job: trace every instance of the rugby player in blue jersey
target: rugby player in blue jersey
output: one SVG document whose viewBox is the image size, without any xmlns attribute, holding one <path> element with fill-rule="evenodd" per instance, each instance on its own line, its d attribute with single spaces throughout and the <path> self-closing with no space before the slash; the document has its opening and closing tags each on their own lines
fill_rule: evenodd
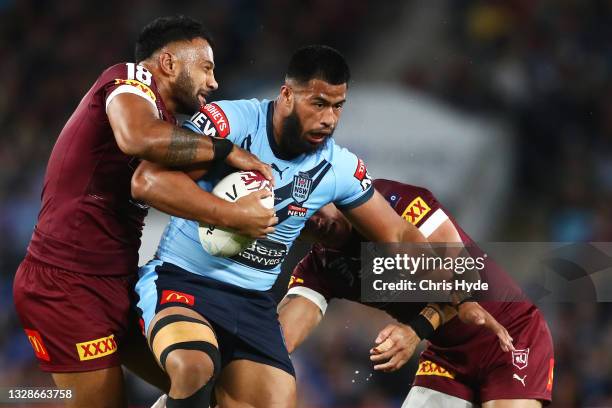
<svg viewBox="0 0 612 408">
<path fill-rule="evenodd" d="M 149 163 L 143 163 L 136 171 L 133 181 L 133 195 L 140 200 L 185 218 L 173 217 L 163 235 L 155 258 L 140 270 L 136 291 L 139 297 L 138 305 L 149 344 L 160 365 L 172 379 L 167 407 L 203 407 L 209 404 L 215 383 L 217 401 L 221 407 L 294 407 L 296 402 L 295 377 L 276 314 L 276 305 L 270 290 L 280 272 L 281 263 L 309 217 L 326 204 L 333 202 L 368 240 L 380 242 L 426 242 L 425 238 L 413 224 L 403 222 L 382 196 L 374 190 L 364 163 L 349 151 L 336 145 L 332 136 L 343 110 L 350 76 L 348 65 L 336 50 L 325 46 L 308 46 L 298 50 L 291 58 L 284 83 L 275 101 L 255 100 L 222 101 L 206 105 L 183 125 L 192 130 L 229 140 L 256 155 L 275 169 L 275 208 L 278 220 L 275 230 L 254 242 L 250 248 L 231 258 L 212 257 L 201 246 L 198 235 L 198 223 L 190 220 L 191 209 L 231 168 L 224 172 L 217 169 L 194 169 L 188 173 L 195 181 L 189 191 L 176 188 L 188 175 L 180 171 L 170 171 Z"/>
</svg>

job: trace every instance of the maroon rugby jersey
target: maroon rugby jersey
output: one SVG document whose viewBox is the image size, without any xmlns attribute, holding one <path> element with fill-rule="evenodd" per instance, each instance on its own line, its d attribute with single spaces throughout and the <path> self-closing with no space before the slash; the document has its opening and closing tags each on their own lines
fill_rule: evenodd
<svg viewBox="0 0 612 408">
<path fill-rule="evenodd" d="M 305 258 L 296 266 L 290 281 L 288 293 L 307 297 L 315 303 L 324 311 L 329 300 L 333 298 L 344 298 L 384 310 L 400 322 L 407 323 L 418 314 L 425 305 L 424 303 L 375 303 L 361 302 L 360 272 L 360 243 L 363 239 L 355 231 L 348 243 L 340 250 L 327 248 L 320 244 L 315 244 Z M 441 205 L 430 191 L 420 187 L 382 179 L 378 179 L 373 182 L 376 190 L 381 193 L 400 216 L 413 224 L 427 237 L 448 219 L 452 222 L 473 257 L 481 256 L 482 252 Z M 529 311 L 533 306 L 529 301 L 516 302 L 524 299 L 522 292 L 509 276 L 491 260 L 487 258 L 486 267 L 481 273 L 481 279 L 489 283 L 495 299 L 503 299 L 507 302 L 482 301 L 479 303 L 503 325 L 510 325 L 515 318 Z M 478 327 L 465 325 L 456 318 L 437 331 L 430 341 L 446 346 L 461 343 L 475 335 L 482 329 Z M 334 267 L 334 260 L 343 257 L 348 259 L 349 270 L 340 270 Z"/>
<path fill-rule="evenodd" d="M 42 204 L 37 223 L 28 250 L 29 255 L 38 260 L 69 271 L 95 275 L 126 275 L 137 271 L 138 253 L 143 222 L 147 211 L 145 206 L 134 201 L 131 196 L 131 178 L 140 160 L 126 155 L 118 147 L 106 113 L 107 104 L 117 95 L 125 92 L 139 95 L 155 106 L 160 118 L 174 124 L 176 119 L 166 109 L 151 73 L 142 66 L 132 63 L 122 63 L 113 66 L 104 71 L 81 101 L 59 135 L 48 162 L 42 194 Z"/>
</svg>

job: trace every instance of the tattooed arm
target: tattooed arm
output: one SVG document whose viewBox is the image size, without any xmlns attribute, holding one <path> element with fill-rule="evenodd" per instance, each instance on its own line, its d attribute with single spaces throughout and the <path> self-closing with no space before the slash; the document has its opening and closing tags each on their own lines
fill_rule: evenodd
<svg viewBox="0 0 612 408">
<path fill-rule="evenodd" d="M 153 106 L 141 97 L 128 93 L 116 96 L 107 106 L 107 114 L 117 142 L 120 149 L 126 154 L 165 165 L 175 167 L 198 163 L 211 161 L 215 155 L 211 138 L 175 126 L 158 118 L 158 114 Z"/>
<path fill-rule="evenodd" d="M 273 180 L 272 171 L 269 165 L 263 163 L 254 155 L 234 145 L 221 145 L 229 142 L 193 132 L 173 125 L 158 118 L 157 113 L 151 104 L 141 97 L 128 93 L 115 96 L 107 107 L 107 115 L 118 145 L 125 154 L 133 156 L 168 167 L 175 168 L 210 162 L 216 159 L 224 160 L 229 165 L 241 170 L 258 170 L 268 179 Z M 222 154 L 220 148 L 227 149 L 229 150 Z"/>
</svg>

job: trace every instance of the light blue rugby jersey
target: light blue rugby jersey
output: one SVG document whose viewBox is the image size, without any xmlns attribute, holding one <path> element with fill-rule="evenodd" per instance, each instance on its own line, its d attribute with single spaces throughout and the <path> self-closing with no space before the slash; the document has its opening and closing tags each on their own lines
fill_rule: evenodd
<svg viewBox="0 0 612 408">
<path fill-rule="evenodd" d="M 226 137 L 234 143 L 258 156 L 262 161 L 272 165 L 275 178 L 275 209 L 279 222 L 274 233 L 268 235 L 267 239 L 255 241 L 248 249 L 231 258 L 223 258 L 210 255 L 202 248 L 199 239 L 197 222 L 176 217 L 172 217 L 161 239 L 156 256 L 160 260 L 174 264 L 190 272 L 252 290 L 267 290 L 271 288 L 281 270 L 281 264 L 308 218 L 321 207 L 333 201 L 341 210 L 353 208 L 367 201 L 373 194 L 372 182 L 362 161 L 349 151 L 336 145 L 331 137 L 322 149 L 313 154 L 303 154 L 291 160 L 282 159 L 272 133 L 272 118 L 274 103 L 269 100 L 250 100 L 222 101 L 206 105 L 203 113 L 199 112 L 183 125 L 192 130 L 213 136 Z M 205 179 L 198 181 L 199 186 L 210 192 L 218 180 Z"/>
</svg>

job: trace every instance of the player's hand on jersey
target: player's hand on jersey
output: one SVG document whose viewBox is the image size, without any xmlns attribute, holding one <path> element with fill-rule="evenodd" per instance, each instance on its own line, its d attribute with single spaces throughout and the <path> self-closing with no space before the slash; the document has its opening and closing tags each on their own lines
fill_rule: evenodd
<svg viewBox="0 0 612 408">
<path fill-rule="evenodd" d="M 226 157 L 225 162 L 229 165 L 239 170 L 252 171 L 258 171 L 268 180 L 274 185 L 274 180 L 271 165 L 261 162 L 257 156 L 235 145 L 234 145 L 229 155 Z"/>
<path fill-rule="evenodd" d="M 271 196 L 273 194 L 267 189 L 261 189 L 238 199 L 235 203 L 238 209 L 232 220 L 231 228 L 241 235 L 247 236 L 253 238 L 265 238 L 267 234 L 273 233 L 275 230 L 274 225 L 278 224 L 278 219 L 275 215 L 275 210 L 266 208 L 261 204 L 261 200 Z"/>
<path fill-rule="evenodd" d="M 466 324 L 479 325 L 486 327 L 498 337 L 501 349 L 505 352 L 514 351 L 513 339 L 508 332 L 505 327 L 501 325 L 498 321 L 479 304 L 476 302 L 464 302 L 458 306 L 458 316 L 461 321 Z"/>
<path fill-rule="evenodd" d="M 402 367 L 412 356 L 417 345 L 422 341 L 410 326 L 402 324 L 389 324 L 380 332 L 375 340 L 375 346 L 370 351 L 370 360 L 375 363 L 373 368 L 378 371 L 389 372 L 395 371 Z"/>
</svg>

